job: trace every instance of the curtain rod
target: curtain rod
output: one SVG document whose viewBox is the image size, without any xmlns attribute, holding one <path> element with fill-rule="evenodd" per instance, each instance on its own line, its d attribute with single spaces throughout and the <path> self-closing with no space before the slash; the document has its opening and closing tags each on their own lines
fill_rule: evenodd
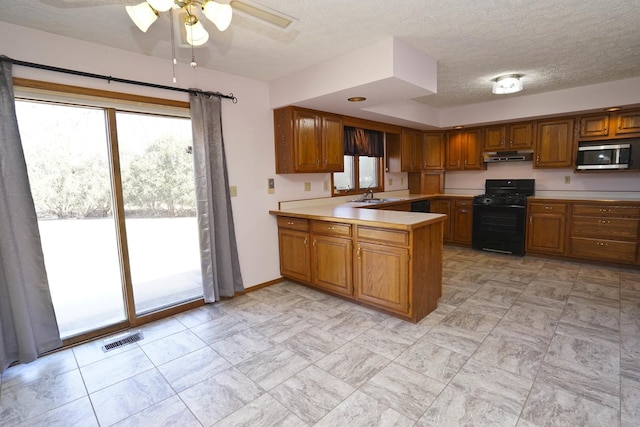
<svg viewBox="0 0 640 427">
<path fill-rule="evenodd" d="M 227 95 L 217 92 L 210 92 L 197 89 L 187 89 L 151 83 L 138 81 L 103 75 L 56 67 L 12 59 L 4 55 L 0 55 L 0 61 L 5 61 L 16 65 L 68 74 L 105 80 L 110 83 L 111 81 L 160 89 L 188 93 L 203 94 L 209 96 L 216 96 L 228 99 L 231 99 L 234 104 L 237 103 L 237 98 L 231 93 Z"/>
</svg>

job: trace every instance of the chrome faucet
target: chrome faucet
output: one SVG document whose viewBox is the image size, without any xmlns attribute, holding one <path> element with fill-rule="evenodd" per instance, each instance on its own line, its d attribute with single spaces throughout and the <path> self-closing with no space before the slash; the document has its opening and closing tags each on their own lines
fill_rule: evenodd
<svg viewBox="0 0 640 427">
<path fill-rule="evenodd" d="M 363 196 L 363 200 L 368 200 L 366 199 L 372 200 L 374 197 L 374 193 L 373 189 L 367 189 Z"/>
</svg>

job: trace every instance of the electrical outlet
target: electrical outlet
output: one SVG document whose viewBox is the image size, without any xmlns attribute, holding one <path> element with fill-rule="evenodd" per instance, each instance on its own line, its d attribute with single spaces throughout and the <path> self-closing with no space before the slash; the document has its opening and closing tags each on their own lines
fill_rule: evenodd
<svg viewBox="0 0 640 427">
<path fill-rule="evenodd" d="M 311 191 L 311 183 L 309 182 L 305 182 L 304 185 L 304 191 Z"/>
<path fill-rule="evenodd" d="M 401 186 L 404 185 L 404 178 L 401 178 Z"/>
<path fill-rule="evenodd" d="M 393 185 L 393 179 L 391 178 L 390 177 L 388 181 L 390 187 L 391 186 Z"/>
<path fill-rule="evenodd" d="M 229 187 L 230 197 L 237 197 L 237 186 L 231 186 Z"/>
<path fill-rule="evenodd" d="M 326 179 L 323 183 L 323 191 L 329 191 L 329 181 L 326 181 Z"/>
<path fill-rule="evenodd" d="M 274 179 L 272 178 L 268 178 L 268 194 L 273 194 L 275 190 L 274 189 L 275 185 L 274 183 Z"/>
<path fill-rule="evenodd" d="M 571 182 L 571 176 L 564 176 L 564 183 L 566 184 L 570 184 Z"/>
</svg>

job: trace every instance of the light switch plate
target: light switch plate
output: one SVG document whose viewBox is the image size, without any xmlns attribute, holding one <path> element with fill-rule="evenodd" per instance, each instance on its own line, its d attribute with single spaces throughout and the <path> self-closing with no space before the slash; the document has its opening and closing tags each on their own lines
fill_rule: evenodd
<svg viewBox="0 0 640 427">
<path fill-rule="evenodd" d="M 311 191 L 311 183 L 309 182 L 305 182 L 304 185 L 304 191 Z"/>
</svg>

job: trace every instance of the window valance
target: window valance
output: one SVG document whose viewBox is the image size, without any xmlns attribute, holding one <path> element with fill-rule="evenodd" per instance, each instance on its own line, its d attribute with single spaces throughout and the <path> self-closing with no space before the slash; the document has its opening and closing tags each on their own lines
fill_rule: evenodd
<svg viewBox="0 0 640 427">
<path fill-rule="evenodd" d="M 345 155 L 376 157 L 384 157 L 384 134 L 383 132 L 345 126 L 344 129 L 344 149 Z"/>
</svg>

